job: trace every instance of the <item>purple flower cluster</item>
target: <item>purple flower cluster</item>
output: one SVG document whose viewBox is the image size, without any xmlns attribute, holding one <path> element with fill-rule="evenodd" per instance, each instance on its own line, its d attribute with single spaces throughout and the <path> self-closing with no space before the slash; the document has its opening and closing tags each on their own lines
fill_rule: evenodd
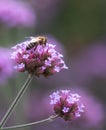
<svg viewBox="0 0 106 130">
<path fill-rule="evenodd" d="M 24 2 L 24 3 L 20 1 L 10 0 L 0 0 L 0 22 L 4 23 L 7 26 L 11 27 L 20 26 L 29 27 L 34 25 L 35 23 L 36 15 L 30 6 Z"/>
<path fill-rule="evenodd" d="M 13 64 L 11 60 L 10 59 L 10 51 L 8 49 L 4 48 L 0 48 L 0 57 L 1 55 L 0 64 L 0 84 L 2 84 L 6 82 L 8 78 L 10 78 L 13 74 L 14 70 L 13 69 Z"/>
<path fill-rule="evenodd" d="M 65 64 L 62 58 L 64 56 L 55 50 L 55 45 L 48 43 L 45 44 L 47 45 L 39 45 L 35 46 L 32 48 L 28 50 L 25 48 L 29 45 L 29 41 L 28 40 L 24 42 L 13 47 L 14 51 L 11 56 L 11 58 L 18 64 L 14 67 L 20 72 L 23 72 L 28 71 L 28 73 L 33 74 L 37 76 L 43 75 L 46 76 L 52 75 L 57 72 L 58 72 L 62 69 L 66 69 L 68 68 Z"/>
<path fill-rule="evenodd" d="M 83 112 L 84 105 L 79 102 L 80 97 L 77 93 L 73 94 L 69 91 L 71 90 L 62 90 L 55 92 L 51 95 L 50 96 L 51 100 L 50 104 L 54 106 L 54 110 L 57 115 L 61 117 L 65 120 L 68 121 L 69 119 L 69 121 L 74 119 L 78 117 L 80 117 L 80 112 Z"/>
</svg>

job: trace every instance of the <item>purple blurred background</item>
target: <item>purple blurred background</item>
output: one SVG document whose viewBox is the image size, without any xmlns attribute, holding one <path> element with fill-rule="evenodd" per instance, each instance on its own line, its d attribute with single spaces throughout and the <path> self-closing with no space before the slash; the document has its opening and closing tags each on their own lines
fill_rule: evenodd
<svg viewBox="0 0 106 130">
<path fill-rule="evenodd" d="M 60 118 L 54 121 L 47 124 L 35 126 L 27 128 L 29 130 L 33 129 L 40 130 L 58 129 L 59 130 L 105 130 L 106 128 L 106 63 L 106 1 L 103 0 L 99 1 L 95 0 L 91 1 L 81 1 L 77 0 L 73 1 L 67 0 L 68 1 L 53 0 L 55 1 L 45 0 L 18 0 L 0 0 L 0 52 L 1 56 L 0 67 L 0 100 L 1 104 L 0 111 L 0 119 L 2 118 L 9 106 L 13 100 L 26 79 L 28 73 L 20 73 L 14 72 L 13 63 L 10 61 L 9 56 L 12 46 L 25 40 L 26 40 L 26 37 L 43 35 L 47 37 L 49 42 L 56 45 L 57 50 L 64 55 L 65 62 L 69 68 L 68 70 L 64 70 L 52 76 L 47 78 L 41 77 L 39 78 L 35 77 L 31 83 L 29 88 L 14 112 L 9 119 L 5 125 L 8 126 L 30 122 L 31 122 L 46 118 L 54 113 L 49 103 L 50 102 L 49 95 L 54 91 L 62 89 L 69 89 L 73 92 L 77 92 L 81 97 L 82 101 L 85 106 L 85 111 L 80 118 L 71 122 L 66 122 Z"/>
</svg>

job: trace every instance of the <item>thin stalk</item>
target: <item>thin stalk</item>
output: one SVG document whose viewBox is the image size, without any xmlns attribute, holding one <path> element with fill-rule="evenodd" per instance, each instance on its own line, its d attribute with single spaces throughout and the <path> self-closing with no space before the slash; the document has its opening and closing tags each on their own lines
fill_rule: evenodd
<svg viewBox="0 0 106 130">
<path fill-rule="evenodd" d="M 32 79 L 32 75 L 30 73 L 26 81 L 18 93 L 15 99 L 6 113 L 0 123 L 0 128 L 2 128 L 6 122 L 8 118 L 9 118 L 11 114 L 14 110 L 18 103 L 22 97 L 25 91 L 28 87 Z"/>
<path fill-rule="evenodd" d="M 29 126 L 41 124 L 48 123 L 54 120 L 58 117 L 58 115 L 55 115 L 51 116 L 48 118 L 38 121 L 26 124 L 14 126 L 8 127 L 4 127 L 0 129 L 2 130 L 6 130 L 13 129 L 17 129 L 27 127 Z"/>
</svg>

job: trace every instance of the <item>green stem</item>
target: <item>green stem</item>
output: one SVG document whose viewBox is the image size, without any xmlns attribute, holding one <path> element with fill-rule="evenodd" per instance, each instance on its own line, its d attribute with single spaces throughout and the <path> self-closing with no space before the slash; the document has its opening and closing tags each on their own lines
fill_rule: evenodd
<svg viewBox="0 0 106 130">
<path fill-rule="evenodd" d="M 2 128 L 11 114 L 14 110 L 18 103 L 22 97 L 25 91 L 28 87 L 32 79 L 32 75 L 30 73 L 26 81 L 17 95 L 15 99 L 6 113 L 0 123 L 0 128 Z"/>
<path fill-rule="evenodd" d="M 26 124 L 14 126 L 8 127 L 4 127 L 0 129 L 2 130 L 15 129 L 22 128 L 34 125 L 42 124 L 51 122 L 52 121 L 58 117 L 58 115 L 52 115 L 54 116 L 50 116 L 49 118 L 38 121 Z"/>
</svg>

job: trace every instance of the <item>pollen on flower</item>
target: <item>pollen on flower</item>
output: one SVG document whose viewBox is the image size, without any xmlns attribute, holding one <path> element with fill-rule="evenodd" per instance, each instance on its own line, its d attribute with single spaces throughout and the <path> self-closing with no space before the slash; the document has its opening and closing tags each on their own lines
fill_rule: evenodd
<svg viewBox="0 0 106 130">
<path fill-rule="evenodd" d="M 63 55 L 56 51 L 55 48 L 56 46 L 52 44 L 47 42 L 45 45 L 39 44 L 27 50 L 28 49 L 26 49 L 28 45 L 29 45 L 31 40 L 33 40 L 32 38 L 34 37 L 31 37 L 31 39 L 27 40 L 26 41 L 16 45 L 17 46 L 12 47 L 13 51 L 14 50 L 12 54 L 11 55 L 11 59 L 13 59 L 16 63 L 16 67 L 15 67 L 19 72 L 23 72 L 27 71 L 28 73 L 33 74 L 39 77 L 41 75 L 45 76 L 46 77 L 54 74 L 55 73 L 59 72 L 63 69 L 68 69 L 68 68 L 65 64 L 65 63 L 62 58 L 63 58 Z"/>
<path fill-rule="evenodd" d="M 64 120 L 69 121 L 70 121 L 78 117 L 80 117 L 81 112 L 84 112 L 84 106 L 81 102 L 80 104 L 80 97 L 79 95 L 75 93 L 76 94 L 72 94 L 70 90 L 61 90 L 56 92 L 55 92 L 49 96 L 51 100 L 50 102 L 51 106 L 52 104 L 55 112 L 55 114 L 56 114 L 64 119 Z"/>
</svg>

